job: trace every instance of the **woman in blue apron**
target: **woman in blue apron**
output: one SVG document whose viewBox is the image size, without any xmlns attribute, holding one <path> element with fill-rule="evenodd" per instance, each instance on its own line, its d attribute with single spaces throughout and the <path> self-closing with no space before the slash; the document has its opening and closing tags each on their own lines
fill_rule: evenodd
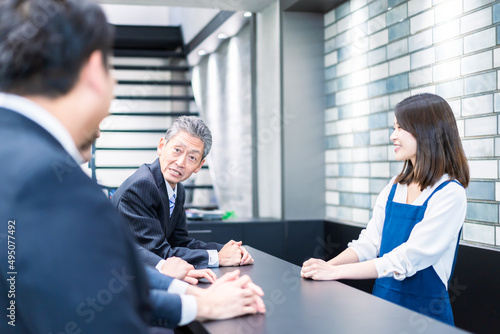
<svg viewBox="0 0 500 334">
<path fill-rule="evenodd" d="M 301 272 L 302 277 L 318 280 L 361 279 L 376 278 L 373 294 L 382 298 L 452 325 L 454 324 L 448 293 L 448 284 L 452 274 L 462 226 L 465 218 L 467 203 L 465 189 L 469 182 L 469 172 L 466 157 L 462 147 L 454 115 L 448 103 L 439 96 L 431 94 L 421 94 L 404 99 L 395 107 L 394 130 L 390 138 L 393 142 L 396 160 L 405 162 L 402 170 L 379 194 L 373 212 L 372 218 L 357 240 L 350 243 L 345 251 L 328 262 L 318 259 L 310 259 L 304 263 Z"/>
</svg>

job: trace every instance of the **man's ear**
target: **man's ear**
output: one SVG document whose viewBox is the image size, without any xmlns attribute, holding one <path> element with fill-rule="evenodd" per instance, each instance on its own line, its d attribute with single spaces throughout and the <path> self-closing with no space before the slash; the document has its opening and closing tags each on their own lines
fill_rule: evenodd
<svg viewBox="0 0 500 334">
<path fill-rule="evenodd" d="M 161 156 L 162 155 L 162 151 L 166 144 L 166 139 L 162 137 L 162 139 L 161 137 L 159 143 L 157 147 L 157 152 L 158 156 Z"/>
<path fill-rule="evenodd" d="M 203 159 L 200 164 L 193 172 L 196 173 L 200 171 L 205 162 L 205 159 Z"/>
<path fill-rule="evenodd" d="M 104 65 L 101 51 L 96 50 L 92 52 L 87 61 L 82 68 L 81 74 L 81 78 L 87 87 L 99 94 L 104 93 L 106 89 L 106 85 L 108 81 L 107 74 L 108 76 L 107 70 Z"/>
</svg>

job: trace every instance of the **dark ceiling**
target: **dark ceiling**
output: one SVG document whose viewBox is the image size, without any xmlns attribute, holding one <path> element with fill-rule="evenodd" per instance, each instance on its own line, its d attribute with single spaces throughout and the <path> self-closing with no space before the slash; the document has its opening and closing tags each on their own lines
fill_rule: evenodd
<svg viewBox="0 0 500 334">
<path fill-rule="evenodd" d="M 306 12 L 311 12 L 324 13 L 328 12 L 334 8 L 338 7 L 338 6 L 343 3 L 347 0 L 299 0 L 285 10 L 289 11 Z"/>
</svg>

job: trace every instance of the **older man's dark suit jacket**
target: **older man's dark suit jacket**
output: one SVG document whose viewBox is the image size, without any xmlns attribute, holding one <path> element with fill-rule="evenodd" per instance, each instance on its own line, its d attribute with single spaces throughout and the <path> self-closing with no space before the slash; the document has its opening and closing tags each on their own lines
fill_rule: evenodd
<svg viewBox="0 0 500 334">
<path fill-rule="evenodd" d="M 139 245 L 155 254 L 148 254 L 148 252 L 142 252 L 144 260 L 150 264 L 155 265 L 160 259 L 175 256 L 179 257 L 199 268 L 208 266 L 208 256 L 207 249 L 214 249 L 218 251 L 224 246 L 215 242 L 207 243 L 188 237 L 186 218 L 184 207 L 185 195 L 185 190 L 182 184 L 178 184 L 177 195 L 175 206 L 172 217 L 169 217 L 169 200 L 165 180 L 161 172 L 159 160 L 157 159 L 151 164 L 144 164 L 119 187 L 112 198 L 114 204 L 127 222 Z"/>
<path fill-rule="evenodd" d="M 138 257 L 129 232 L 124 228 L 119 215 L 102 193 L 100 187 L 86 175 L 51 134 L 32 121 L 13 111 L 0 108 L 0 282 L 2 319 L 0 323 L 0 333 L 7 333 L 13 330 L 17 333 L 58 333 L 62 332 L 103 333 L 146 333 L 151 313 L 148 297 L 149 287 L 143 264 Z M 179 296 L 174 296 L 169 304 L 171 313 L 167 314 L 174 325 L 180 321 L 181 308 Z M 11 304 L 15 300 L 15 327 L 8 325 L 7 310 Z M 8 248 L 16 252 L 12 256 L 8 257 Z M 9 299 L 7 291 L 14 291 Z"/>
</svg>

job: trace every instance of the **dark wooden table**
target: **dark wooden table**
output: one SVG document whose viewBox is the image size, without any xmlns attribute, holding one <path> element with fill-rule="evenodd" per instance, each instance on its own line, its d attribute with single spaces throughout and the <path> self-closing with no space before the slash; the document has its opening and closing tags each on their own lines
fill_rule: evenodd
<svg viewBox="0 0 500 334">
<path fill-rule="evenodd" d="M 327 333 L 384 333 L 397 333 L 401 334 L 416 333 L 466 333 L 461 330 L 381 299 L 336 281 L 315 281 L 300 278 L 300 267 L 247 246 L 248 250 L 255 260 L 254 265 L 239 267 L 242 273 L 250 276 L 265 292 L 264 300 L 267 310 L 266 314 L 251 315 L 222 321 L 195 322 L 183 328 L 183 332 L 222 334 L 244 334 L 257 333 L 261 334 L 292 333 L 306 333 L 310 334 Z M 234 267 L 214 269 L 219 278 L 223 273 L 236 269 Z"/>
</svg>

